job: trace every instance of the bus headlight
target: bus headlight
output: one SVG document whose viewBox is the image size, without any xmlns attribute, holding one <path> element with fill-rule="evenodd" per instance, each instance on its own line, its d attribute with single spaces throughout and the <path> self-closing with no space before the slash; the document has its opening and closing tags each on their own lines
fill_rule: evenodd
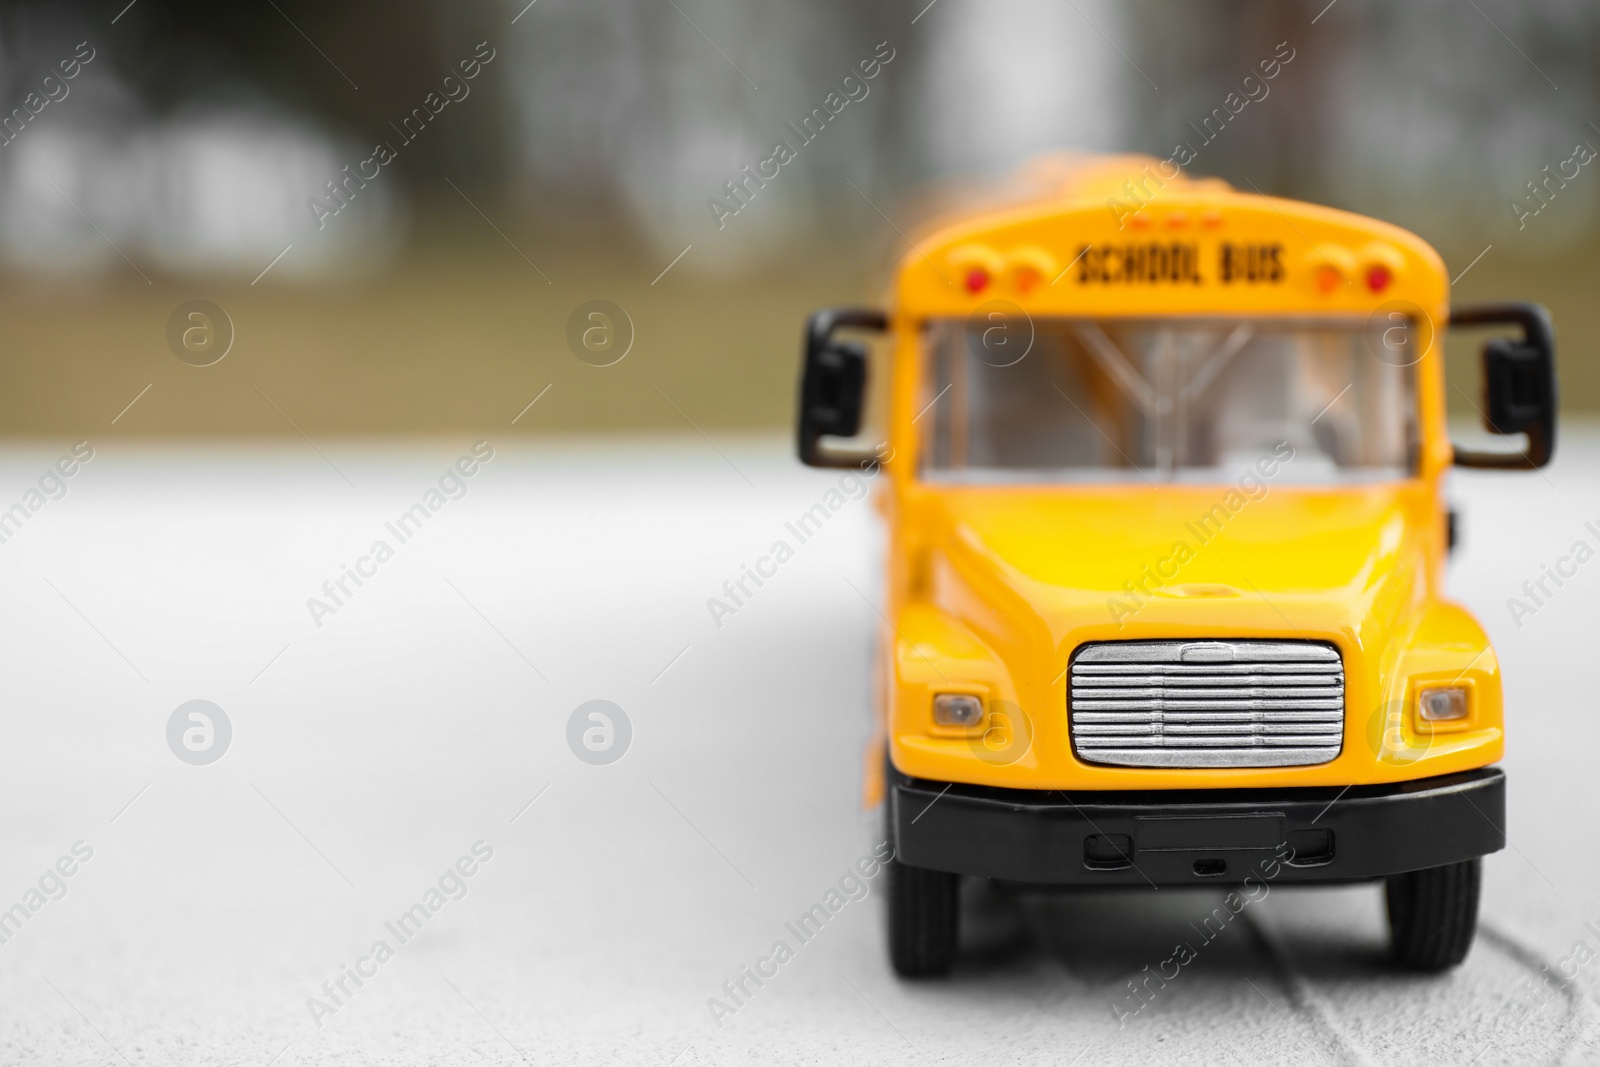
<svg viewBox="0 0 1600 1067">
<path fill-rule="evenodd" d="M 979 697 L 968 694 L 953 694 L 945 693 L 936 695 L 934 699 L 934 721 L 937 726 L 964 728 L 974 728 L 982 722 L 984 713 L 983 702 Z"/>
<path fill-rule="evenodd" d="M 1428 723 L 1453 723 L 1466 719 L 1470 711 L 1469 694 L 1465 686 L 1440 686 L 1421 689 L 1418 698 L 1418 714 L 1420 721 Z"/>
</svg>

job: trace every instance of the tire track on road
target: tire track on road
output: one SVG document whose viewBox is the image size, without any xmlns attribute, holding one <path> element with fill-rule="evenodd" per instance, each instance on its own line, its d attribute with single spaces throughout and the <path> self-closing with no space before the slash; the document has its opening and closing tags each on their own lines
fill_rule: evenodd
<svg viewBox="0 0 1600 1067">
<path fill-rule="evenodd" d="M 1295 965 L 1281 939 L 1266 922 L 1247 911 L 1242 915 L 1264 953 L 1279 971 L 1292 1005 L 1309 1019 L 1341 1061 L 1366 1066 L 1373 1062 L 1340 1026 L 1331 1005 L 1314 990 Z M 1537 985 L 1547 972 L 1561 977 L 1554 963 L 1520 938 L 1487 920 L 1479 920 L 1479 936 L 1483 943 L 1527 972 Z M 1557 1026 L 1560 1041 L 1547 1062 L 1564 1063 L 1579 1043 L 1583 1033 L 1582 1018 L 1585 996 L 1573 980 L 1564 980 L 1558 990 L 1567 1007 Z M 1495 1033 L 1487 1034 L 1480 1052 L 1463 1066 L 1498 1060 L 1482 1058 L 1497 1048 L 1502 1055 L 1507 1051 L 1505 1037 L 1517 1038 L 1542 1012 L 1534 1011 L 1509 1034 Z"/>
<path fill-rule="evenodd" d="M 1484 919 L 1479 919 L 1478 934 L 1483 942 L 1531 973 L 1537 986 L 1546 970 L 1560 977 L 1556 967 L 1537 950 L 1515 935 Z M 1562 1064 L 1578 1042 L 1581 1035 L 1580 1018 L 1585 997 L 1572 980 L 1563 980 L 1559 992 L 1567 1004 L 1567 1011 L 1561 1027 L 1564 1032 L 1562 1040 L 1549 1062 Z M 1483 1049 L 1466 1067 L 1476 1063 L 1492 1048 L 1502 1043 L 1493 1039 L 1493 1035 Z M 1513 1030 L 1511 1036 L 1517 1036 L 1540 1014 L 1536 1011 Z"/>
<path fill-rule="evenodd" d="M 1316 992 L 1294 964 L 1290 955 L 1281 940 L 1265 921 L 1246 910 L 1241 913 L 1257 944 L 1279 973 L 1279 978 L 1295 1010 L 1310 1020 L 1311 1027 L 1332 1050 L 1336 1061 L 1360 1067 L 1372 1067 L 1373 1062 L 1340 1025 L 1330 1005 Z"/>
</svg>

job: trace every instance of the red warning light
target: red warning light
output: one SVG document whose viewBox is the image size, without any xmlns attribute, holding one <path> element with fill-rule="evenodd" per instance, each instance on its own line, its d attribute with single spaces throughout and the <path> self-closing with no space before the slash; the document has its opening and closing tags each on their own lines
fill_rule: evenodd
<svg viewBox="0 0 1600 1067">
<path fill-rule="evenodd" d="M 1393 275 L 1389 268 L 1380 264 L 1371 266 L 1366 273 L 1366 281 L 1370 290 L 1374 292 L 1382 292 L 1388 287 L 1393 279 Z"/>
<path fill-rule="evenodd" d="M 990 277 L 987 271 L 980 267 L 972 267 L 966 274 L 964 279 L 965 287 L 969 292 L 976 293 L 987 287 Z"/>
</svg>

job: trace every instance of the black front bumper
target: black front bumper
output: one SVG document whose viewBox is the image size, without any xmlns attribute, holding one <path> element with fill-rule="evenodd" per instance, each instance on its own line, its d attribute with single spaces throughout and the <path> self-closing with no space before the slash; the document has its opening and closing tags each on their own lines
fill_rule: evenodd
<svg viewBox="0 0 1600 1067">
<path fill-rule="evenodd" d="M 1064 792 L 1016 790 L 927 781 L 906 777 L 890 766 L 889 819 L 897 859 L 909 865 L 1036 885 L 1186 885 L 1241 881 L 1250 875 L 1279 882 L 1354 882 L 1468 860 L 1504 848 L 1504 773 L 1495 767 L 1388 785 L 1329 788 Z"/>
</svg>

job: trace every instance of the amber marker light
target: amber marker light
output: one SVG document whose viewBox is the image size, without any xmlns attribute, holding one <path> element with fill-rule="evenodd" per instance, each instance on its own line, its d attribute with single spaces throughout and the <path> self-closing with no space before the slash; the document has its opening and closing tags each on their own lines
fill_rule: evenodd
<svg viewBox="0 0 1600 1067">
<path fill-rule="evenodd" d="M 1004 277 L 1011 289 L 1020 294 L 1025 294 L 1056 273 L 1056 260 L 1045 250 L 1035 245 L 1012 249 L 1005 259 Z"/>
</svg>

